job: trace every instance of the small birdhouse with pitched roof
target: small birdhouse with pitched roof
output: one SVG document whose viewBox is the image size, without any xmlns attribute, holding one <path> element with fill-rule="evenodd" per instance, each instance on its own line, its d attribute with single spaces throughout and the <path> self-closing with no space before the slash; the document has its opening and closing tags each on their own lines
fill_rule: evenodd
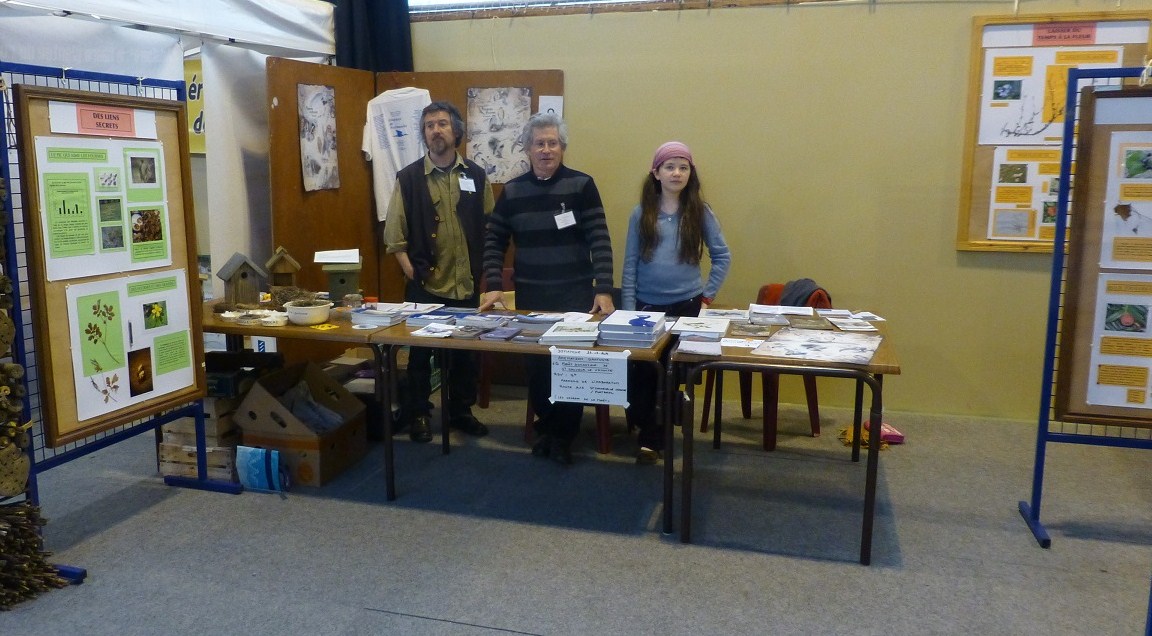
<svg viewBox="0 0 1152 636">
<path fill-rule="evenodd" d="M 241 304 L 258 304 L 260 292 L 264 282 L 267 278 L 267 274 L 247 257 L 239 253 L 235 253 L 217 272 L 217 276 L 224 281 L 225 287 L 224 302 L 232 307 Z"/>
<path fill-rule="evenodd" d="M 276 250 L 274 254 L 265 264 L 265 269 L 269 277 L 270 290 L 274 291 L 281 287 L 296 287 L 296 273 L 301 269 L 301 265 L 292 257 L 284 247 L 280 246 Z"/>
</svg>

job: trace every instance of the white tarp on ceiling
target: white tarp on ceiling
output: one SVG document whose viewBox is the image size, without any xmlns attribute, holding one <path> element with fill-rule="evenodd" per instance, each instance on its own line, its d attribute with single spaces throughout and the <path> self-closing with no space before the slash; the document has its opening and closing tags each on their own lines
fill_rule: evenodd
<svg viewBox="0 0 1152 636">
<path fill-rule="evenodd" d="M 182 81 L 184 47 L 199 46 L 208 96 L 205 100 L 206 148 L 213 158 L 205 167 L 207 201 L 197 201 L 197 222 L 209 236 L 206 246 L 200 239 L 201 254 L 209 248 L 215 269 L 237 251 L 251 256 L 255 262 L 263 262 L 269 255 L 270 210 L 268 188 L 268 132 L 264 69 L 269 54 L 315 62 L 335 52 L 333 5 L 319 0 L 80 0 L 0 2 L 0 62 L 15 63 Z M 222 290 L 222 283 L 214 275 L 211 280 L 216 297 Z M 70 11 L 72 15 L 52 15 L 52 11 Z M 99 15 L 99 21 L 82 13 Z"/>
<path fill-rule="evenodd" d="M 335 53 L 334 23 L 334 4 L 319 0 L 13 0 L 6 6 L 25 6 L 56 13 L 69 12 L 76 17 L 89 18 L 94 15 L 99 18 L 187 36 L 227 41 L 232 40 L 241 45 L 257 45 L 249 48 L 272 47 L 281 55 L 331 55 Z M 57 38 L 52 44 L 59 47 L 63 43 Z"/>
</svg>

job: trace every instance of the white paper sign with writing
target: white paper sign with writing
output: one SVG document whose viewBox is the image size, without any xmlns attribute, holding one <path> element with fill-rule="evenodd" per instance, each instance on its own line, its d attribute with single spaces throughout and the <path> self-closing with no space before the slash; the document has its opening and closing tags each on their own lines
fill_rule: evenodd
<svg viewBox="0 0 1152 636">
<path fill-rule="evenodd" d="M 630 352 L 551 347 L 551 401 L 576 402 L 590 404 L 611 404 L 627 406 L 627 363 Z"/>
</svg>

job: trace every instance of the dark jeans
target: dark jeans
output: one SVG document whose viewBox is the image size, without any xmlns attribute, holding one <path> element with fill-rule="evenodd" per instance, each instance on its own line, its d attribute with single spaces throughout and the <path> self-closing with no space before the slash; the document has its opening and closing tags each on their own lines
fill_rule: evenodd
<svg viewBox="0 0 1152 636">
<path fill-rule="evenodd" d="M 579 431 L 583 413 L 583 404 L 567 402 L 550 402 L 551 390 L 551 360 L 549 356 L 529 355 L 525 361 L 528 389 L 528 398 L 537 417 L 534 427 L 537 435 L 550 435 L 560 439 L 570 441 L 574 439 Z M 590 284 L 585 288 L 575 288 L 559 286 L 526 286 L 516 283 L 516 306 L 518 310 L 555 312 L 574 311 L 587 312 L 592 306 L 594 299 L 594 291 Z"/>
<path fill-rule="evenodd" d="M 628 387 L 629 407 L 625 409 L 628 425 L 638 430 L 637 445 L 660 451 L 664 449 L 664 430 L 656 416 L 656 396 L 659 371 L 650 363 L 638 362 L 629 362 Z M 698 296 L 687 300 L 667 305 L 655 305 L 637 299 L 637 311 L 663 311 L 668 319 L 683 316 L 698 317 L 703 297 Z"/>
<path fill-rule="evenodd" d="M 445 358 L 448 366 L 448 414 L 449 419 L 470 415 L 477 398 L 478 365 L 473 351 L 449 350 Z M 421 347 L 410 347 L 407 369 L 407 384 L 401 402 L 401 418 L 408 419 L 429 414 L 429 398 L 431 391 L 431 360 L 436 349 Z M 404 299 L 409 302 L 430 303 L 442 303 L 447 306 L 464 307 L 478 307 L 478 294 L 474 294 L 471 298 L 459 300 L 440 297 L 426 291 L 421 284 L 407 280 Z"/>
</svg>

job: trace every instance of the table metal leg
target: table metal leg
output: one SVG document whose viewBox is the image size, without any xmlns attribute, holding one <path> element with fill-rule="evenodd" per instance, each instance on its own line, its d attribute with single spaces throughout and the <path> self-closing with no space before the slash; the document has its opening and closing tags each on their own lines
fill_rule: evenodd
<svg viewBox="0 0 1152 636">
<path fill-rule="evenodd" d="M 860 441 L 862 433 L 862 409 L 864 382 L 860 379 L 856 379 L 856 385 L 854 407 L 852 449 L 851 460 L 858 463 L 860 454 Z"/>
<path fill-rule="evenodd" d="M 449 356 L 447 350 L 440 348 L 436 348 L 434 353 L 440 373 L 440 381 L 439 400 L 440 404 L 439 415 L 439 420 L 441 436 L 442 454 L 446 455 L 450 453 L 449 420 L 447 412 L 449 399 L 449 376 L 450 372 L 448 362 Z"/>
<path fill-rule="evenodd" d="M 675 429 L 678 423 L 677 418 L 673 415 L 676 411 L 679 392 L 676 371 L 676 364 L 669 361 L 664 374 L 665 394 L 663 399 L 665 408 L 661 416 L 664 422 L 665 443 L 664 447 L 663 520 L 663 534 L 670 534 L 674 531 L 673 514 L 674 505 L 673 501 L 674 463 Z"/>
<path fill-rule="evenodd" d="M 871 424 L 870 429 L 869 442 L 864 511 L 861 534 L 860 563 L 865 566 L 870 564 L 877 487 L 879 454 L 881 442 L 880 425 L 882 421 L 882 376 L 877 375 L 872 390 L 872 403 L 869 415 Z"/>
<path fill-rule="evenodd" d="M 391 401 L 392 364 L 394 359 L 393 352 L 394 348 L 388 345 L 373 345 L 376 368 L 374 391 L 376 400 L 382 406 L 382 418 L 385 473 L 386 487 L 386 500 L 391 501 L 396 500 L 393 427 Z"/>
<path fill-rule="evenodd" d="M 693 366 L 688 368 L 685 380 L 686 397 L 682 408 L 686 411 L 686 416 L 682 418 L 683 454 L 680 534 L 682 543 L 691 543 L 691 517 L 692 497 L 693 461 L 694 403 L 694 390 L 695 382 L 701 371 L 699 366 Z"/>
</svg>

